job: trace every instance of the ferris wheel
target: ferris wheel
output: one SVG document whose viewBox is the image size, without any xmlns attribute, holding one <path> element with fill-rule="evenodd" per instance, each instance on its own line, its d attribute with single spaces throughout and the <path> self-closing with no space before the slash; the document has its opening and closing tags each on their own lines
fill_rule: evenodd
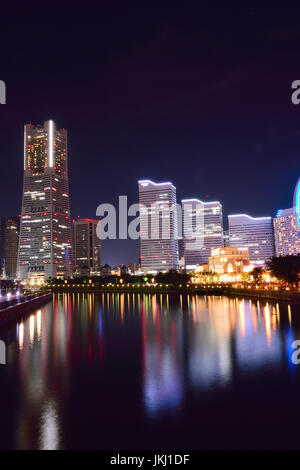
<svg viewBox="0 0 300 470">
<path fill-rule="evenodd" d="M 299 227 L 300 229 L 300 178 L 299 178 L 295 189 L 294 196 L 294 200 L 293 207 L 294 207 Z"/>
</svg>

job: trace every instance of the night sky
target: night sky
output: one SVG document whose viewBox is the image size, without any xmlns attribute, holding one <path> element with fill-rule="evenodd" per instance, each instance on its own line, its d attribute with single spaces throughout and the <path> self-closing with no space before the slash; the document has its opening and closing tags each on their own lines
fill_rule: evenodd
<svg viewBox="0 0 300 470">
<path fill-rule="evenodd" d="M 137 179 L 149 178 L 159 181 L 171 180 L 177 188 L 177 199 L 192 197 L 222 201 L 224 214 L 245 212 L 253 216 L 274 215 L 278 209 L 291 208 L 294 187 L 299 176 L 300 128 L 300 107 L 291 103 L 291 82 L 300 78 L 300 10 L 279 8 L 189 9 L 126 8 L 126 2 L 107 7 L 69 9 L 49 4 L 39 7 L 39 14 L 26 8 L 12 12 L 1 12 L 0 53 L 0 79 L 7 83 L 7 105 L 0 105 L 0 127 L 1 185 L 0 216 L 20 214 L 23 170 L 23 125 L 30 122 L 36 124 L 48 119 L 54 119 L 58 127 L 67 128 L 69 133 L 69 165 L 71 209 L 73 217 L 95 217 L 97 206 L 102 203 L 116 203 L 119 195 L 128 195 L 129 203 L 138 202 Z M 103 243 L 103 263 L 118 264 L 138 261 L 139 241 L 111 241 Z"/>
</svg>

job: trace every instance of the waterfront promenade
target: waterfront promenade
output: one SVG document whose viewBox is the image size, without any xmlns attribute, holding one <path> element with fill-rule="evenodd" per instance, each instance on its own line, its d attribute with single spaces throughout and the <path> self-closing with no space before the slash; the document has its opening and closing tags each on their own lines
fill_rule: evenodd
<svg viewBox="0 0 300 470">
<path fill-rule="evenodd" d="M 10 295 L 7 300 L 7 296 L 1 297 L 0 308 L 0 327 L 19 320 L 26 315 L 34 310 L 52 299 L 52 293 L 48 291 L 42 291 L 37 293 L 26 295 Z"/>
<path fill-rule="evenodd" d="M 65 285 L 51 286 L 52 293 L 128 293 L 151 294 L 155 294 L 200 295 L 222 295 L 230 297 L 238 297 L 253 298 L 267 300 L 271 300 L 286 301 L 300 304 L 300 292 L 296 290 L 286 289 L 277 290 L 269 288 L 265 286 L 257 287 L 250 286 L 246 288 L 219 284 L 204 285 L 190 284 L 187 286 L 175 287 L 172 285 L 128 285 L 124 284 L 110 285 L 103 285 L 99 286 L 86 284 L 63 284 Z"/>
</svg>

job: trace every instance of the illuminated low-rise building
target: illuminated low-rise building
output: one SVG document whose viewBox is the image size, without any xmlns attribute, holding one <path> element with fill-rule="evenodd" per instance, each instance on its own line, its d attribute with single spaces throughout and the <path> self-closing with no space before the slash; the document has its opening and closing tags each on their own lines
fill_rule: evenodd
<svg viewBox="0 0 300 470">
<path fill-rule="evenodd" d="M 246 272 L 248 272 L 254 267 L 250 265 L 249 254 L 248 247 L 223 247 L 221 248 L 217 248 L 212 250 L 211 256 L 209 259 L 209 271 L 219 274 L 240 274 Z"/>
<path fill-rule="evenodd" d="M 276 256 L 296 255 L 300 253 L 300 231 L 297 219 L 296 212 L 294 208 L 283 210 L 279 210 L 276 215 L 276 218 L 273 219 L 274 229 L 275 246 Z"/>
</svg>

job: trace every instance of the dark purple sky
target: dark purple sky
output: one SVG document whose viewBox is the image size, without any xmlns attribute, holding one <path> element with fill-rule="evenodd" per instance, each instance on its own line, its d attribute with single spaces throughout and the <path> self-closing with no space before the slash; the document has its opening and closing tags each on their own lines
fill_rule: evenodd
<svg viewBox="0 0 300 470">
<path fill-rule="evenodd" d="M 223 203 L 224 213 L 246 212 L 253 216 L 274 215 L 277 209 L 291 207 L 293 190 L 299 175 L 300 128 L 300 107 L 291 103 L 291 82 L 300 78 L 300 10 L 279 8 L 199 9 L 153 9 L 117 7 L 100 7 L 96 9 L 50 8 L 48 4 L 40 7 L 39 16 L 28 8 L 1 15 L 0 50 L 0 78 L 7 84 L 7 105 L 0 105 L 0 126 L 1 186 L 0 215 L 11 215 L 21 211 L 23 148 L 23 125 L 28 122 L 39 123 L 50 118 L 69 130 L 69 153 L 71 209 L 74 216 L 95 217 L 97 205 L 104 202 L 116 203 L 118 195 L 128 195 L 130 203 L 137 202 L 137 179 L 151 178 L 157 181 L 170 180 L 176 185 L 178 198 L 191 197 L 219 199 Z M 104 243 L 103 253 L 104 261 L 113 264 L 138 260 L 138 242 L 112 241 Z"/>
</svg>

